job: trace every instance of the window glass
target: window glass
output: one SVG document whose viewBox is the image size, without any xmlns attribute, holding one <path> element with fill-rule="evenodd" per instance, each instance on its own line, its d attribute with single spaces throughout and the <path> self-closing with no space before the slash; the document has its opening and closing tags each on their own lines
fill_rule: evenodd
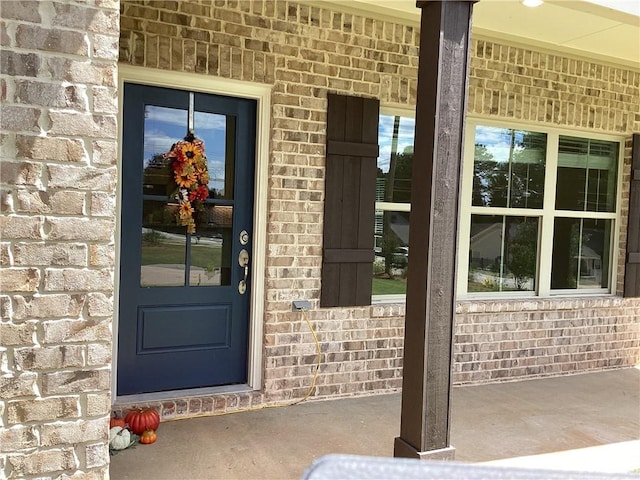
<svg viewBox="0 0 640 480">
<path fill-rule="evenodd" d="M 523 217 L 472 215 L 471 222 L 469 266 L 468 277 L 468 292 L 535 291 L 538 243 L 538 217 Z"/>
<path fill-rule="evenodd" d="M 588 139 L 564 136 L 560 136 L 558 151 L 558 162 L 556 196 L 556 208 L 560 210 L 603 212 L 614 212 L 616 207 L 615 199 L 616 195 L 617 160 L 619 144 L 615 142 Z"/>
<path fill-rule="evenodd" d="M 474 149 L 465 153 L 465 169 L 473 164 L 473 174 L 467 183 L 472 189 L 470 202 L 463 206 L 461 249 L 469 254 L 467 265 L 458 264 L 461 273 L 467 268 L 467 275 L 461 275 L 457 284 L 459 292 L 493 292 L 514 291 L 533 292 L 543 296 L 572 289 L 611 289 L 613 269 L 610 260 L 615 237 L 618 206 L 617 197 L 621 141 L 586 138 L 555 134 L 542 126 L 538 132 L 506 127 L 475 125 L 471 121 L 470 130 L 474 136 Z M 522 216 L 522 209 L 536 209 Z M 545 203 L 544 185 L 548 188 Z"/>
<path fill-rule="evenodd" d="M 373 295 L 406 294 L 406 279 L 409 256 L 408 242 L 409 232 L 409 212 L 387 211 L 376 211 L 376 227 L 374 241 L 374 249 L 375 253 L 373 283 Z"/>
<path fill-rule="evenodd" d="M 142 238 L 141 251 L 141 287 L 172 286 L 185 286 L 186 228 L 176 225 L 175 218 L 178 205 L 174 202 L 144 200 L 143 205 Z"/>
<path fill-rule="evenodd" d="M 233 140 L 236 134 L 235 129 L 236 117 L 213 113 L 194 111 L 194 126 L 198 136 L 204 141 L 207 155 L 208 170 L 210 175 L 209 186 L 209 199 L 233 199 L 233 188 L 235 157 L 235 146 Z"/>
<path fill-rule="evenodd" d="M 406 279 L 408 264 L 409 211 L 407 211 L 411 200 L 411 174 L 413 155 L 415 120 L 408 116 L 382 114 L 379 118 L 379 141 L 380 152 L 377 161 L 375 230 L 373 242 L 375 254 L 372 291 L 373 295 L 406 294 Z"/>
<path fill-rule="evenodd" d="M 559 289 L 606 288 L 608 284 L 612 220 L 600 219 L 556 218 L 554 227 L 552 281 L 551 289 Z"/>
<path fill-rule="evenodd" d="M 472 206 L 528 208 L 542 208 L 545 170 L 546 147 L 547 139 L 546 134 L 534 132 L 486 126 L 477 126 L 475 137 L 473 187 Z"/>
<path fill-rule="evenodd" d="M 411 185 L 411 172 L 413 156 L 414 134 L 415 122 L 413 118 L 389 115 L 381 115 L 379 123 L 379 140 L 380 152 L 377 163 L 378 169 L 376 184 L 376 200 L 380 202 L 410 203 Z"/>
</svg>

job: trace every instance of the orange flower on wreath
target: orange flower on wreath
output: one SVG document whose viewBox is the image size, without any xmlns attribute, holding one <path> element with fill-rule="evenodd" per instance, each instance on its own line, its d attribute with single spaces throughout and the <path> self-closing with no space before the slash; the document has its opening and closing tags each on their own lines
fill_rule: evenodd
<svg viewBox="0 0 640 480">
<path fill-rule="evenodd" d="M 165 157 L 171 160 L 171 168 L 173 172 L 173 182 L 176 187 L 172 195 L 179 203 L 179 207 L 176 213 L 176 224 L 186 227 L 189 234 L 195 233 L 196 225 L 195 216 L 198 211 L 203 209 L 203 204 L 209 194 L 208 185 L 210 177 L 203 142 L 193 136 L 191 131 L 185 139 L 174 144 Z"/>
<path fill-rule="evenodd" d="M 174 179 L 178 187 L 190 189 L 197 181 L 196 171 L 192 166 L 188 165 L 183 165 L 181 169 L 174 172 Z"/>
</svg>

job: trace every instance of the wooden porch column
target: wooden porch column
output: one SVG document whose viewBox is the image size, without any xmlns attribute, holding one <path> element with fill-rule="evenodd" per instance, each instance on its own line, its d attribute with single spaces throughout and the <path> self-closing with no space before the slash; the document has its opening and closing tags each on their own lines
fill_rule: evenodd
<svg viewBox="0 0 640 480">
<path fill-rule="evenodd" d="M 395 439 L 394 457 L 454 459 L 454 448 L 450 445 L 449 430 L 453 325 L 455 310 L 455 283 L 458 211 L 469 53 L 471 14 L 474 1 L 418 1 L 417 5 L 421 10 L 421 22 L 414 160 L 413 164 L 409 246 L 410 256 L 406 302 L 401 429 L 400 436 Z"/>
</svg>

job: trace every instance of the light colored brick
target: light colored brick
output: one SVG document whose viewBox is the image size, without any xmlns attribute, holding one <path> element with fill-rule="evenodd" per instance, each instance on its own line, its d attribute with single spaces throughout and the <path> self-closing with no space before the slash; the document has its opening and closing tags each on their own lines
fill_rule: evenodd
<svg viewBox="0 0 640 480">
<path fill-rule="evenodd" d="M 76 370 L 72 372 L 65 371 L 45 373 L 42 374 L 42 394 L 47 395 L 71 394 L 82 391 L 87 392 L 92 392 L 102 390 L 106 390 L 110 388 L 110 370 Z"/>
<path fill-rule="evenodd" d="M 16 192 L 17 204 L 17 211 L 21 213 L 47 213 L 51 210 L 49 206 L 43 198 L 43 196 L 47 197 L 49 195 L 45 192 L 21 190 Z"/>
<path fill-rule="evenodd" d="M 68 191 L 53 191 L 49 197 L 49 204 L 51 208 L 51 212 L 55 214 L 72 215 L 82 215 L 85 211 L 85 203 L 86 195 L 84 192 Z"/>
<path fill-rule="evenodd" d="M 13 309 L 12 302 L 10 297 L 5 295 L 0 295 L 0 320 L 4 321 L 13 319 Z"/>
<path fill-rule="evenodd" d="M 98 444 L 87 445 L 85 452 L 85 463 L 88 468 L 94 468 L 104 466 L 108 466 L 109 462 L 109 450 L 108 446 L 104 443 L 98 443 Z"/>
<path fill-rule="evenodd" d="M 85 150 L 81 140 L 19 135 L 16 136 L 17 157 L 41 160 L 49 160 L 65 162 L 81 162 L 86 163 L 87 159 Z"/>
<path fill-rule="evenodd" d="M 86 91 L 86 87 L 82 86 L 64 85 L 52 83 L 38 82 L 31 79 L 27 80 L 16 80 L 15 85 L 14 102 L 19 103 L 49 107 L 64 108 L 68 108 L 80 111 L 86 111 L 88 107 L 88 101 Z"/>
<path fill-rule="evenodd" d="M 115 168 L 99 169 L 87 167 L 74 167 L 66 165 L 51 165 L 48 167 L 49 175 L 49 180 L 48 184 L 49 188 L 74 188 L 88 190 L 101 190 L 110 192 L 114 190 L 116 182 L 116 172 Z"/>
<path fill-rule="evenodd" d="M 0 245 L 0 266 L 5 267 L 9 267 L 12 263 L 12 256 L 10 250 L 10 244 L 2 242 Z"/>
<path fill-rule="evenodd" d="M 17 400 L 7 402 L 7 417 L 9 425 L 25 424 L 31 422 L 50 422 L 62 419 L 67 419 L 78 418 L 80 415 L 80 410 L 79 397 L 56 397 L 43 399 L 27 400 Z"/>
<path fill-rule="evenodd" d="M 63 345 L 61 346 L 42 347 L 16 348 L 14 351 L 14 360 L 17 370 L 30 371 L 39 371 L 46 370 L 78 368 L 83 366 L 85 362 L 84 353 L 86 348 L 81 345 Z"/>
<path fill-rule="evenodd" d="M 0 171 L 0 183 L 16 186 L 29 186 L 42 187 L 41 178 L 43 168 L 40 164 L 28 162 L 9 161 L 3 159 Z"/>
<path fill-rule="evenodd" d="M 97 267 L 104 267 L 113 266 L 115 263 L 115 249 L 113 245 L 90 245 L 89 250 L 90 265 Z"/>
<path fill-rule="evenodd" d="M 5 131 L 24 132 L 39 132 L 39 123 L 40 111 L 35 108 L 7 105 L 3 105 L 2 115 L 0 118 L 0 128 Z"/>
<path fill-rule="evenodd" d="M 45 226 L 49 231 L 47 238 L 51 240 L 82 241 L 110 241 L 114 232 L 114 220 L 104 220 L 84 218 L 71 218 L 47 217 Z"/>
<path fill-rule="evenodd" d="M 92 417 L 100 416 L 102 417 L 110 415 L 111 409 L 111 397 L 109 393 L 99 393 L 95 394 L 86 394 L 86 407 L 85 416 Z"/>
<path fill-rule="evenodd" d="M 87 346 L 87 366 L 106 366 L 111 364 L 112 356 L 112 351 L 111 344 L 91 344 Z"/>
<path fill-rule="evenodd" d="M 81 269 L 46 269 L 44 279 L 44 291 L 105 291 L 109 292 L 113 290 L 113 278 L 109 269 L 95 270 Z"/>
<path fill-rule="evenodd" d="M 114 217 L 116 213 L 115 206 L 116 208 L 116 202 L 113 194 L 101 192 L 93 192 L 91 195 L 91 206 L 89 212 L 91 216 L 99 216 Z"/>
<path fill-rule="evenodd" d="M 66 243 L 62 244 L 34 243 L 18 243 L 13 246 L 14 252 L 15 266 L 27 265 L 40 266 L 86 266 L 87 262 L 87 246 L 83 244 Z"/>
<path fill-rule="evenodd" d="M 78 460 L 72 448 L 63 448 L 61 449 L 54 449 L 39 451 L 8 457 L 8 462 L 16 476 L 27 476 L 40 475 L 78 468 Z"/>
<path fill-rule="evenodd" d="M 97 165 L 113 165 L 117 163 L 118 145 L 116 141 L 104 141 L 100 140 L 93 143 L 93 155 L 92 164 Z"/>
<path fill-rule="evenodd" d="M 91 137 L 113 138 L 117 138 L 117 123 L 114 115 L 97 115 L 55 111 L 49 111 L 48 114 L 51 124 L 51 128 L 48 133 L 52 135 L 79 135 Z"/>
<path fill-rule="evenodd" d="M 43 322 L 42 327 L 43 334 L 42 341 L 43 344 L 52 344 L 82 342 L 87 343 L 105 341 L 109 341 L 111 338 L 110 319 L 100 321 L 92 320 L 68 320 L 59 320 Z"/>
<path fill-rule="evenodd" d="M 8 347 L 9 346 L 27 346 L 34 345 L 35 343 L 36 322 L 28 322 L 16 324 L 1 322 L 0 325 L 0 339 L 2 339 L 2 346 Z"/>
<path fill-rule="evenodd" d="M 0 378 L 0 398 L 7 400 L 17 397 L 28 396 L 34 396 L 38 394 L 37 377 L 36 373 L 28 373 L 2 375 Z"/>
<path fill-rule="evenodd" d="M 42 240 L 41 230 L 42 222 L 40 218 L 36 217 L 18 216 L 12 215 L 10 216 L 0 216 L 0 236 L 3 240 L 16 239 Z"/>
<path fill-rule="evenodd" d="M 0 277 L 0 291 L 7 292 L 34 292 L 38 290 L 40 279 L 40 270 L 33 268 L 4 268 L 2 274 Z"/>
<path fill-rule="evenodd" d="M 0 429 L 0 443 L 2 446 L 3 453 L 16 452 L 33 448 L 39 446 L 39 438 L 37 430 L 35 426 L 30 426 L 19 425 L 9 428 L 4 428 Z"/>
<path fill-rule="evenodd" d="M 65 295 L 61 294 L 57 295 L 53 295 L 27 297 L 16 295 L 14 298 L 14 319 L 18 320 L 46 318 L 76 317 L 80 313 L 85 299 L 80 295 Z"/>
<path fill-rule="evenodd" d="M 41 441 L 41 446 L 69 445 L 108 439 L 108 433 L 109 421 L 107 417 L 93 420 L 81 420 L 70 422 L 57 422 L 54 424 L 45 424 L 40 427 Z"/>
<path fill-rule="evenodd" d="M 89 318 L 104 317 L 112 317 L 113 313 L 113 298 L 97 291 L 96 293 L 90 293 L 87 297 L 87 313 Z"/>
</svg>

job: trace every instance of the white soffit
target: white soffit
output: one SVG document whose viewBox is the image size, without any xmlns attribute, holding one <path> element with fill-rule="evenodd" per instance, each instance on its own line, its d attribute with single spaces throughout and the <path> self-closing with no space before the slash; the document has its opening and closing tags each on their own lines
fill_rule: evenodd
<svg viewBox="0 0 640 480">
<path fill-rule="evenodd" d="M 481 0 L 474 5 L 473 21 L 473 33 L 481 37 L 508 40 L 521 44 L 530 44 L 550 50 L 559 50 L 581 56 L 630 66 L 640 70 L 640 0 L 546 0 L 541 6 L 534 8 L 525 7 L 519 0 Z M 385 17 L 391 16 L 415 23 L 419 22 L 419 11 L 414 0 L 319 0 L 311 3 L 320 4 L 337 4 L 351 11 L 358 11 Z"/>
</svg>

